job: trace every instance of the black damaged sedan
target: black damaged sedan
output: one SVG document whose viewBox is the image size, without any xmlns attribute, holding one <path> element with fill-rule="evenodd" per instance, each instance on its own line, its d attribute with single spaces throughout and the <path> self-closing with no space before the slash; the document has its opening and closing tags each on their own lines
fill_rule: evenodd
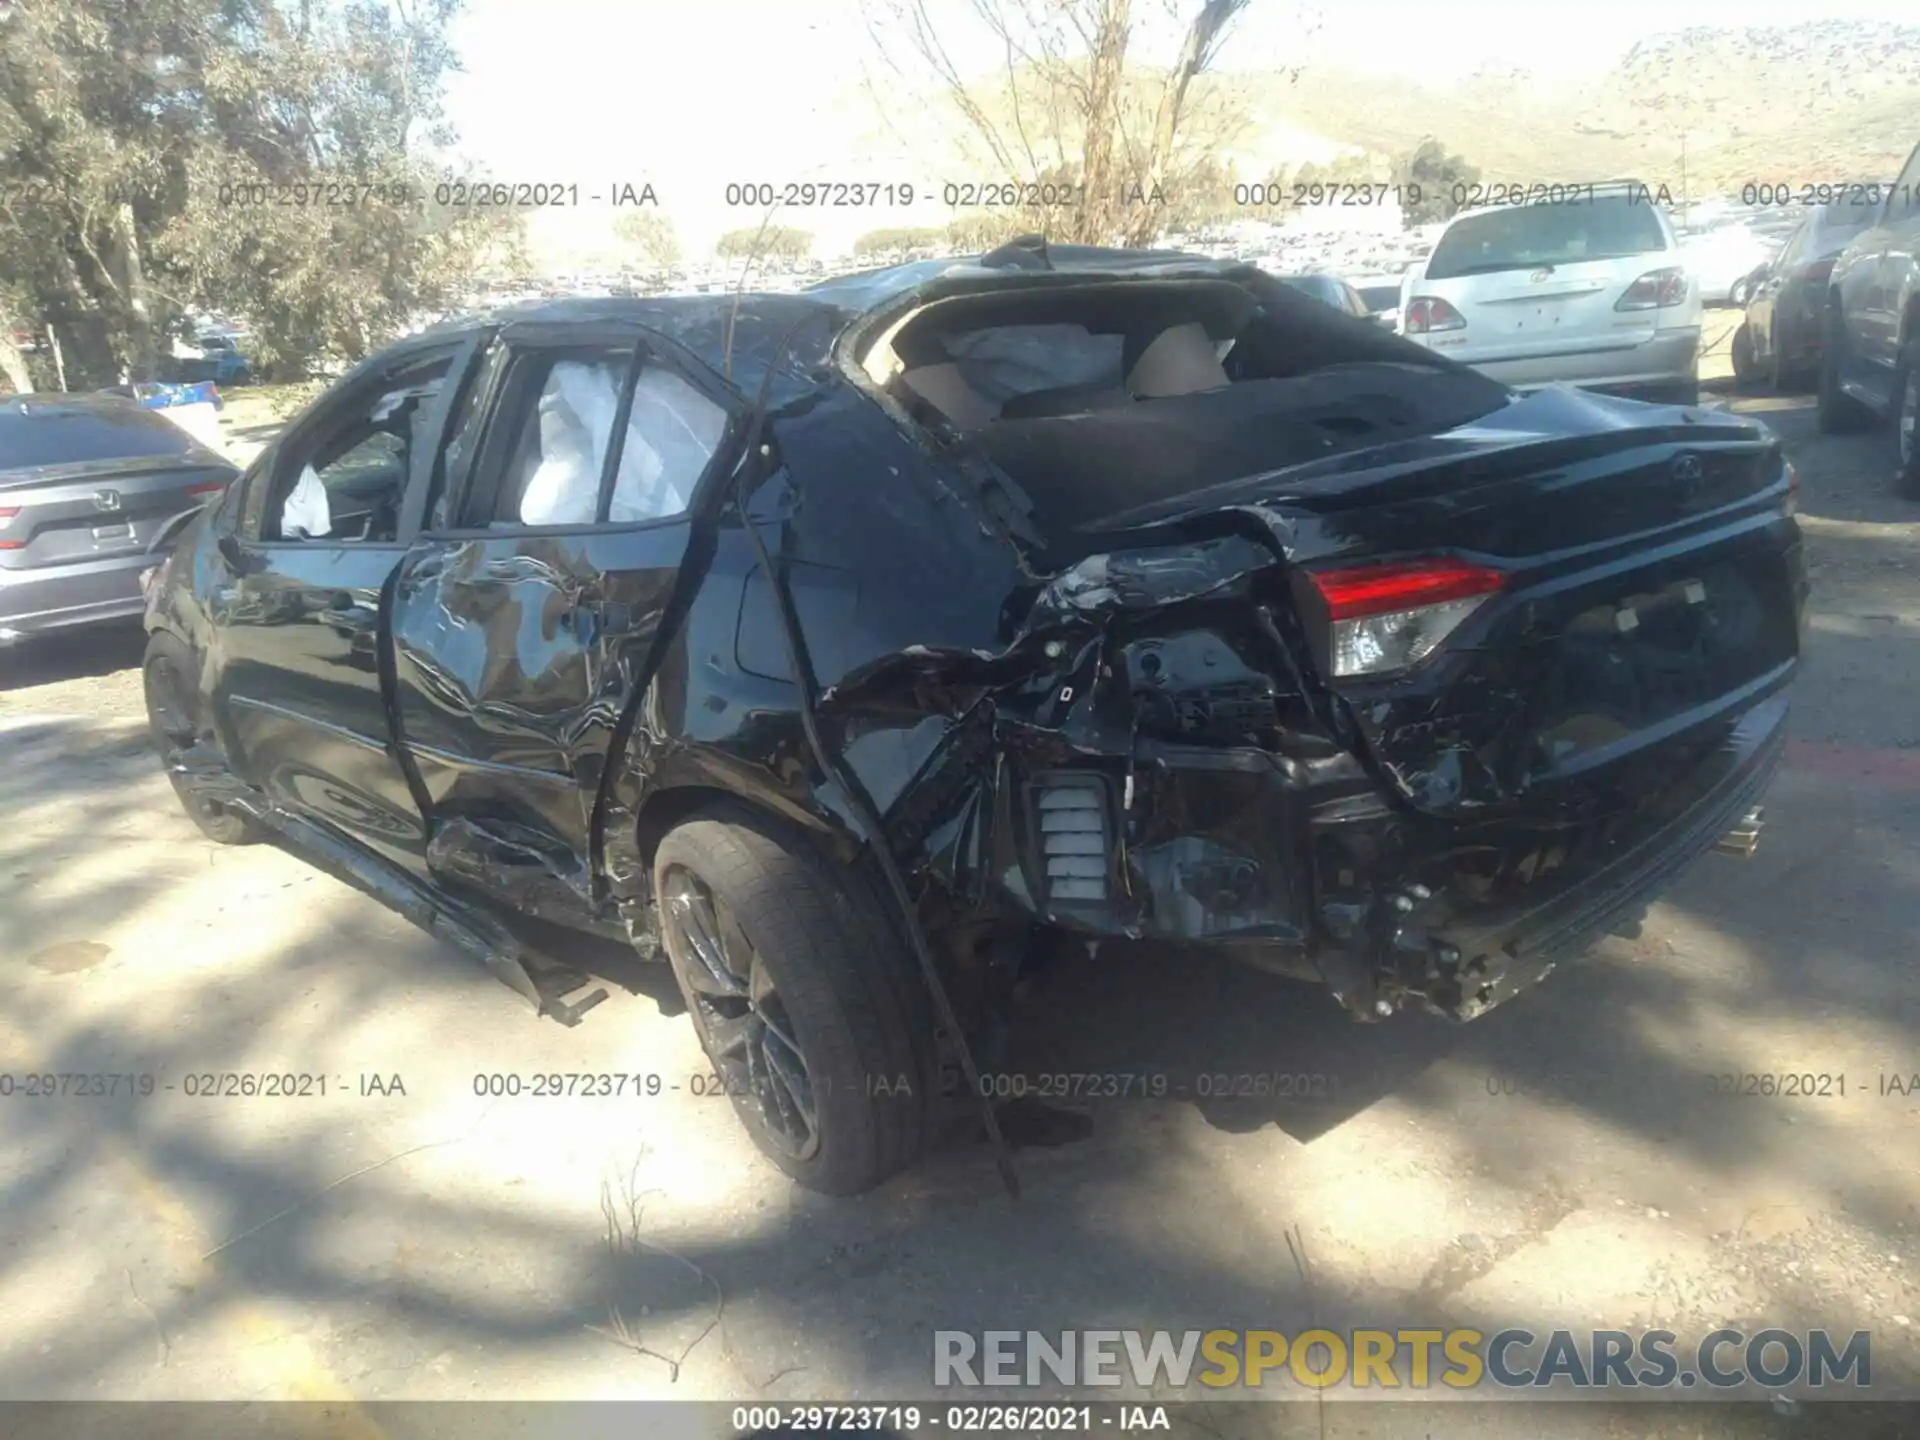
<svg viewBox="0 0 1920 1440">
<path fill-rule="evenodd" d="M 1706 850 L 1750 850 L 1781 745 L 1805 597 L 1792 472 L 1772 434 L 1746 418 L 1551 389 L 1525 397 L 1238 263 L 1023 242 L 969 262 L 926 262 L 828 282 L 798 295 L 562 301 L 504 311 L 415 336 L 358 368 L 295 420 L 216 505 L 191 517 L 150 593 L 146 674 L 151 721 L 184 806 L 216 841 L 272 836 L 470 951 L 547 1014 L 573 1024 L 606 993 L 527 942 L 521 914 L 621 940 L 670 965 L 705 1048 L 759 1147 L 806 1186 L 856 1193 L 912 1162 L 950 1106 L 977 1103 L 979 1045 L 998 1033 L 1011 985 L 1048 937 L 1147 937 L 1322 982 L 1361 1020 L 1414 1004 L 1471 1019 L 1622 924 Z"/>
</svg>

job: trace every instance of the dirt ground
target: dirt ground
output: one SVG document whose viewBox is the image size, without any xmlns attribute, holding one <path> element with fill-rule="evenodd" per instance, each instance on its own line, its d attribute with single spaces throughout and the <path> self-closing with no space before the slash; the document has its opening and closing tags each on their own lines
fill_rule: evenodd
<svg viewBox="0 0 1920 1440">
<path fill-rule="evenodd" d="M 795 1189 L 755 1156 L 723 1100 L 695 1096 L 703 1060 L 663 975 L 615 995 L 575 1031 L 532 1018 L 509 991 L 379 906 L 270 847 L 216 848 L 183 818 L 144 738 L 135 636 L 105 634 L 0 658 L 0 1074 L 127 1075 L 116 1097 L 0 1098 L 0 1397 L 325 1399 L 331 1434 L 382 1434 L 355 1406 L 395 1398 L 899 1398 L 928 1395 L 935 1329 L 1454 1326 L 1870 1329 L 1877 1391 L 1920 1396 L 1920 1098 L 1883 1087 L 1920 1070 L 1913 936 L 1920 930 L 1920 511 L 1890 495 L 1890 437 L 1820 437 L 1807 397 L 1729 401 L 1777 426 L 1801 471 L 1815 610 L 1790 762 L 1769 797 L 1766 841 L 1751 861 L 1708 856 L 1652 913 L 1637 941 L 1616 940 L 1475 1025 L 1350 1025 L 1315 990 L 1113 947 L 1048 972 L 1021 1021 L 1017 1071 L 1326 1075 L 1326 1101 L 1131 1100 L 1098 1105 L 1087 1139 L 1018 1153 L 1025 1198 L 1006 1200 L 984 1147 L 959 1141 L 874 1195 L 835 1203 Z M 1577 1405 L 1551 1425 L 1476 1411 L 1472 1422 L 1268 1405 L 1235 1435 L 1803 1435 L 1786 1402 L 1761 1420 L 1700 1404 L 1681 1428 L 1633 1427 Z M 659 1077 L 620 1099 L 489 1097 L 485 1077 L 560 1071 Z M 1844 1075 L 1844 1099 L 1713 1095 L 1707 1075 Z M 207 1098 L 195 1076 L 234 1073 L 295 1076 L 297 1097 Z M 258 445 L 272 417 L 240 416 L 235 441 Z"/>
</svg>

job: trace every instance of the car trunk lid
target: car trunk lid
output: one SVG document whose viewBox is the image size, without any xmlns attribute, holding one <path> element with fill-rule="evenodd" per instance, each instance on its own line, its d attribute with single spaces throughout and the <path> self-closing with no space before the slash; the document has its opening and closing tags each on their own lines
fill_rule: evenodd
<svg viewBox="0 0 1920 1440">
<path fill-rule="evenodd" d="M 1415 809 L 1452 818 L 1522 810 L 1576 817 L 1630 806 L 1664 775 L 1679 773 L 1745 710 L 1786 683 L 1796 666 L 1805 582 L 1788 498 L 1792 481 L 1776 440 L 1750 422 L 1551 389 L 1445 433 L 1373 448 L 1187 497 L 1184 516 L 1237 508 L 1262 518 L 1288 556 L 1292 598 L 1312 660 L 1354 746 Z M 1332 575 L 1360 578 L 1421 563 L 1436 567 L 1428 597 L 1469 611 L 1429 653 L 1405 668 L 1380 674 L 1336 674 L 1330 593 L 1354 595 L 1323 583 Z M 1475 586 L 1476 571 L 1497 574 L 1495 587 Z"/>
<path fill-rule="evenodd" d="M 1657 268 L 1658 255 L 1626 261 L 1606 260 L 1518 269 L 1415 282 L 1413 295 L 1444 298 L 1467 322 L 1456 331 L 1438 331 L 1420 337 L 1430 348 L 1464 364 L 1496 363 L 1503 359 L 1587 352 L 1611 346 L 1628 348 L 1652 341 L 1658 329 L 1657 310 L 1617 310 L 1615 306 L 1639 274 Z"/>
<path fill-rule="evenodd" d="M 0 568 L 18 571 L 135 554 L 144 551 L 170 518 L 201 504 L 223 490 L 234 474 L 232 468 L 197 450 L 184 455 L 102 460 L 0 473 Z"/>
<path fill-rule="evenodd" d="M 1352 484 L 1338 495 L 1294 495 L 1283 506 L 1317 537 L 1339 536 L 1333 552 L 1296 575 L 1295 590 L 1323 678 L 1348 711 L 1364 748 L 1408 801 L 1435 815 L 1527 808 L 1583 813 L 1630 804 L 1650 781 L 1716 741 L 1718 729 L 1785 683 L 1797 663 L 1803 584 L 1796 529 L 1785 508 L 1790 481 L 1776 442 L 1748 427 L 1706 423 L 1514 441 L 1419 472 Z M 1423 660 L 1395 674 L 1337 676 L 1326 647 L 1325 599 L 1313 576 L 1394 558 L 1437 556 L 1497 573 L 1498 583 Z"/>
</svg>

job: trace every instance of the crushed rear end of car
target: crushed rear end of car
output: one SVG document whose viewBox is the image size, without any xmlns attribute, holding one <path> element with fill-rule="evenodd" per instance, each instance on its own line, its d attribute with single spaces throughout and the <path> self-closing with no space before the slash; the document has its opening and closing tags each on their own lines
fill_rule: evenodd
<svg viewBox="0 0 1920 1440">
<path fill-rule="evenodd" d="M 1028 288 L 1025 306 L 991 293 L 932 337 L 893 321 L 894 358 L 865 376 L 980 487 L 983 513 L 1017 539 L 1020 556 L 993 645 L 919 645 L 848 668 L 822 694 L 822 713 L 871 757 L 890 729 L 916 758 L 909 777 L 874 782 L 895 854 L 927 882 L 926 916 L 966 934 L 1009 916 L 1078 934 L 1204 945 L 1272 971 L 1325 981 L 1354 1015 L 1372 1020 L 1412 1002 L 1463 1020 L 1485 1012 L 1618 925 L 1731 832 L 1748 836 L 1783 745 L 1786 691 L 1797 669 L 1805 592 L 1791 470 L 1772 434 L 1749 420 L 1559 389 L 1523 396 L 1302 298 L 1290 303 L 1253 275 L 1143 285 L 1137 315 L 1099 319 L 1091 290 Z M 1055 387 L 981 405 L 951 366 L 980 377 L 984 330 L 1067 324 L 1074 306 L 1125 333 L 1126 394 L 1062 366 Z M 1002 335 L 999 358 L 1017 370 L 1060 336 Z M 798 446 L 789 454 L 803 490 L 826 473 Z M 1218 284 L 1246 286 L 1256 303 L 1240 310 Z"/>
</svg>

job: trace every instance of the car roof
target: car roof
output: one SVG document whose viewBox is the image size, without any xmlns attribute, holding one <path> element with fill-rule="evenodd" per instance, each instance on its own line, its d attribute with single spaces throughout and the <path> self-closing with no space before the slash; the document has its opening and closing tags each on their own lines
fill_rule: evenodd
<svg viewBox="0 0 1920 1440">
<path fill-rule="evenodd" d="M 1636 180 L 1616 180 L 1546 188 L 1551 189 L 1591 191 L 1595 197 L 1619 194 L 1657 194 L 1659 189 Z M 1555 203 L 1551 201 L 1512 201 L 1459 210 L 1445 222 L 1448 229 L 1462 220 L 1489 214 L 1531 208 L 1537 205 Z M 1648 207 L 1660 214 L 1660 206 L 1648 200 Z"/>
<path fill-rule="evenodd" d="M 1152 275 L 1172 269 L 1228 272 L 1244 265 L 1175 250 L 1139 250 L 1077 245 L 1049 245 L 1044 262 L 1037 252 L 1010 245 L 986 254 L 908 262 L 826 280 L 793 292 L 700 293 L 643 297 L 569 297 L 523 301 L 454 317 L 403 339 L 373 358 L 383 364 L 483 329 L 515 324 L 631 323 L 663 333 L 742 392 L 753 396 L 776 366 L 768 398 L 775 407 L 819 387 L 818 371 L 829 359 L 835 341 L 849 323 L 920 288 L 952 283 L 991 288 L 996 279 L 1017 287 L 1047 276 Z"/>
</svg>

